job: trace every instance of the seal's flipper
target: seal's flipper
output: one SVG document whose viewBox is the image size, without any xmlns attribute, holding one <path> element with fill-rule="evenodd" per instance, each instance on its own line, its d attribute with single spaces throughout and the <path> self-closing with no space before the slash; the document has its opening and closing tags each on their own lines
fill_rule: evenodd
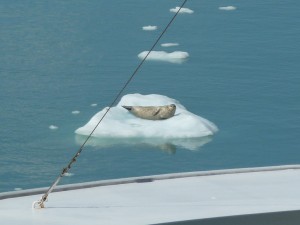
<svg viewBox="0 0 300 225">
<path fill-rule="evenodd" d="M 160 108 L 158 108 L 153 114 L 153 116 L 155 116 L 160 112 Z"/>
<path fill-rule="evenodd" d="M 133 106 L 121 106 L 124 108 L 128 110 L 129 111 L 131 111 L 132 107 Z"/>
</svg>

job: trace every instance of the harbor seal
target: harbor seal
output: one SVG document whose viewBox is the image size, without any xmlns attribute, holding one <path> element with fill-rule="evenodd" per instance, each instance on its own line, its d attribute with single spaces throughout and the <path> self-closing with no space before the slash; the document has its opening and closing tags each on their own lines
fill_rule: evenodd
<svg viewBox="0 0 300 225">
<path fill-rule="evenodd" d="M 176 107 L 175 103 L 170 105 L 160 106 L 121 106 L 126 109 L 130 112 L 137 117 L 144 119 L 153 120 L 162 120 L 170 118 L 175 115 Z"/>
</svg>

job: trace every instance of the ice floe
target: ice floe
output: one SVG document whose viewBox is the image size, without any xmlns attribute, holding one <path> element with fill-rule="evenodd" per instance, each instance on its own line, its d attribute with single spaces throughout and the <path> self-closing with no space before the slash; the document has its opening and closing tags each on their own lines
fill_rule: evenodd
<svg viewBox="0 0 300 225">
<path fill-rule="evenodd" d="M 163 51 L 152 51 L 148 56 L 146 60 L 152 60 L 165 61 L 175 63 L 181 63 L 186 60 L 189 56 L 190 55 L 186 52 L 180 51 L 175 51 L 170 53 Z M 139 52 L 138 56 L 140 59 L 144 59 L 148 53 L 150 51 L 144 51 L 140 53 Z"/>
<path fill-rule="evenodd" d="M 220 9 L 218 10 L 222 10 L 229 11 L 235 10 L 238 8 L 234 6 L 223 6 L 218 8 Z"/>
<path fill-rule="evenodd" d="M 91 107 L 96 107 L 97 105 L 97 103 L 93 103 L 92 105 L 91 103 Z"/>
<path fill-rule="evenodd" d="M 180 9 L 180 7 L 176 6 L 178 7 L 172 8 L 170 9 L 170 13 L 171 12 L 177 13 L 179 9 L 181 10 L 178 12 L 180 13 L 185 13 L 190 14 L 194 13 L 194 11 L 188 8 L 182 8 Z"/>
<path fill-rule="evenodd" d="M 164 47 L 168 47 L 179 46 L 179 43 L 162 43 L 161 46 Z"/>
<path fill-rule="evenodd" d="M 96 146 L 105 147 L 117 144 L 142 144 L 142 143 L 167 149 L 178 146 L 193 150 L 198 148 L 204 144 L 210 141 L 209 137 L 218 131 L 218 128 L 211 122 L 206 119 L 194 114 L 188 110 L 176 100 L 163 95 L 153 94 L 148 95 L 134 94 L 129 94 L 124 96 L 116 106 L 111 108 L 109 112 L 93 134 L 93 138 L 87 143 Z M 169 104 L 176 104 L 176 111 L 174 117 L 164 120 L 154 121 L 141 119 L 134 116 L 121 106 L 123 105 L 138 106 L 165 105 Z M 84 137 L 90 134 L 102 117 L 108 108 L 106 107 L 91 118 L 89 122 L 82 127 L 78 128 L 74 133 L 78 134 L 77 139 L 78 144 L 83 143 Z"/>
<path fill-rule="evenodd" d="M 150 31 L 157 30 L 157 26 L 147 25 L 149 26 L 143 26 L 142 29 L 146 31 Z"/>
</svg>

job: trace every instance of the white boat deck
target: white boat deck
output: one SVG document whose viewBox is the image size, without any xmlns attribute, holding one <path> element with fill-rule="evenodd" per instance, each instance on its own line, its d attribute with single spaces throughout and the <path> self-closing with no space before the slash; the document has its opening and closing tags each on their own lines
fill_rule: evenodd
<svg viewBox="0 0 300 225">
<path fill-rule="evenodd" d="M 171 174 L 156 176 L 122 179 L 61 186 L 57 188 L 58 192 L 51 193 L 44 209 L 32 209 L 32 202 L 40 199 L 43 194 L 35 194 L 45 192 L 45 189 L 35 189 L 24 191 L 0 193 L 0 218 L 1 224 L 18 225 L 24 224 L 33 225 L 49 225 L 82 224 L 86 225 L 103 224 L 127 224 L 131 225 L 152 224 L 227 216 L 296 210 L 300 210 L 300 166 L 281 166 L 279 167 L 269 167 L 199 172 Z"/>
</svg>

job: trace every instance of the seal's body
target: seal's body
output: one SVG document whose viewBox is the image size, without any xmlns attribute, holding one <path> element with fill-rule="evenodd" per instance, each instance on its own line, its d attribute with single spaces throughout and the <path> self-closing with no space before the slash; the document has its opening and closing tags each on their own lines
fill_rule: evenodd
<svg viewBox="0 0 300 225">
<path fill-rule="evenodd" d="M 144 119 L 153 120 L 162 120 L 170 118 L 175 115 L 176 107 L 175 103 L 170 105 L 162 106 L 121 106 L 123 107 L 129 111 L 134 115 L 137 117 Z"/>
</svg>

